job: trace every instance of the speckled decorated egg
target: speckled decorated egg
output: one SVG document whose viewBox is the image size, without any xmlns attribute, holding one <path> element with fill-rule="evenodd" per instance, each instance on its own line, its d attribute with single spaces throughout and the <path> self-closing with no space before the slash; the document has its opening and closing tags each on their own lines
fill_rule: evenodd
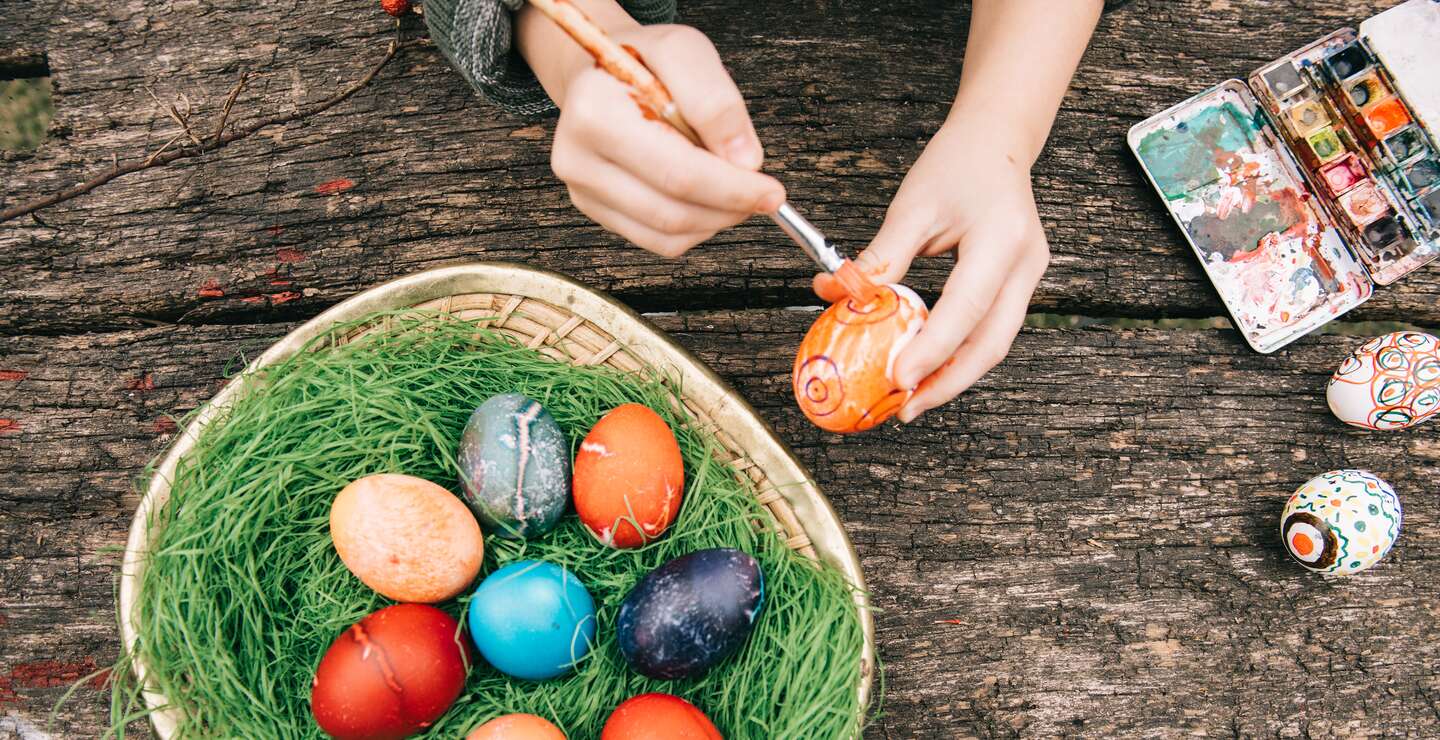
<svg viewBox="0 0 1440 740">
<path fill-rule="evenodd" d="M 473 412 L 462 434 L 457 457 L 466 501 L 488 532 L 508 537 L 535 537 L 552 529 L 559 521 L 569 502 L 570 473 L 568 444 L 558 424 L 538 402 L 518 394 L 501 394 L 487 400 Z"/>
<path fill-rule="evenodd" d="M 721 733 L 703 712 L 684 699 L 664 693 L 650 693 L 632 697 L 616 707 L 602 729 L 601 740 L 723 740 Z"/>
<path fill-rule="evenodd" d="M 1332 411 L 1341 421 L 1356 427 L 1378 430 L 1404 429 L 1424 422 L 1440 410 L 1440 339 L 1424 332 L 1404 331 L 1381 336 L 1364 343 L 1340 364 L 1327 385 L 1327 400 Z"/>
<path fill-rule="evenodd" d="M 465 505 L 447 489 L 426 480 L 408 475 L 378 474 L 359 478 L 343 488 L 331 505 L 329 525 L 336 552 L 350 571 L 369 587 L 394 601 L 432 603 L 450 599 L 466 589 L 478 575 L 483 554 L 481 529 Z"/>
<path fill-rule="evenodd" d="M 867 430 L 895 415 L 910 397 L 914 389 L 900 389 L 893 380 L 894 362 L 904 347 L 918 334 L 929 313 L 924 303 L 913 291 L 899 284 L 881 286 L 879 298 L 861 306 L 850 298 L 834 303 L 818 317 L 800 344 L 792 375 L 793 392 L 801 409 L 815 425 L 832 432 L 849 433 Z"/>
<path fill-rule="evenodd" d="M 1388 483 L 1371 473 L 1360 470 L 1339 470 L 1325 473 L 1310 480 L 1296 491 L 1287 502 L 1281 517 L 1282 539 L 1289 554 L 1308 569 L 1325 574 L 1342 575 L 1353 574 L 1373 566 L 1389 552 L 1399 535 L 1402 521 L 1401 505 L 1398 497 Z"/>
<path fill-rule="evenodd" d="M 748 554 L 728 547 L 698 551 L 667 562 L 643 577 L 622 602 L 617 622 L 618 643 L 624 659 L 639 673 L 656 679 L 675 679 L 699 675 L 738 649 L 749 635 L 763 605 L 763 575 L 757 561 Z"/>
<path fill-rule="evenodd" d="M 591 429 L 581 444 L 575 459 L 573 485 L 575 507 L 581 521 L 604 544 L 619 548 L 637 547 L 661 535 L 678 514 L 683 496 L 684 474 L 682 457 L 674 434 L 662 418 L 646 406 L 630 403 L 611 410 Z"/>
<path fill-rule="evenodd" d="M 566 740 L 565 734 L 552 723 L 541 717 L 531 714 L 515 713 L 494 718 L 477 727 L 468 734 L 465 740 Z"/>
<path fill-rule="evenodd" d="M 470 661 L 457 621 L 441 610 L 422 604 L 399 604 L 376 611 L 355 623 L 337 638 L 321 659 L 312 684 L 311 710 L 322 731 L 340 740 L 371 740 L 408 737 L 429 726 L 451 706 L 462 690 Z"/>
<path fill-rule="evenodd" d="M 471 637 L 486 660 L 498 670 L 515 677 L 530 680 L 545 680 L 568 672 L 589 653 L 595 639 L 596 619 L 594 602 L 588 591 L 573 573 L 558 565 L 544 561 L 527 560 L 512 563 L 487 576 L 470 600 L 468 618 Z"/>
</svg>

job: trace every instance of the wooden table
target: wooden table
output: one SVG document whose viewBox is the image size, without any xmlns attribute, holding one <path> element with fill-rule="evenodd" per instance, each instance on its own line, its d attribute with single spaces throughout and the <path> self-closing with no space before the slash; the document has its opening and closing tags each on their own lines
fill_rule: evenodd
<svg viewBox="0 0 1440 740">
<path fill-rule="evenodd" d="M 629 247 L 574 212 L 547 166 L 551 124 L 517 121 L 480 102 L 432 47 L 407 48 L 352 100 L 213 152 L 128 176 L 0 229 L 0 738 L 40 727 L 68 683 L 117 657 L 114 590 L 121 547 L 145 464 L 173 437 L 177 417 L 211 396 L 237 366 L 313 314 L 361 289 L 413 271 L 471 260 L 513 260 L 563 271 L 626 300 L 714 366 L 755 404 L 822 482 L 855 541 L 874 591 L 888 695 L 872 736 L 1265 734 L 1440 733 L 1440 615 L 1439 449 L 1432 426 L 1394 435 L 1348 430 L 1327 413 L 1323 381 L 1357 337 L 1314 336 L 1270 357 L 1250 352 L 1232 329 L 1025 329 L 1008 361 L 961 399 L 915 424 L 844 438 L 819 433 L 793 407 L 787 374 L 795 346 L 812 317 L 808 262 L 759 218 L 724 234 L 677 263 Z M 350 84 L 383 55 L 394 25 L 372 2 L 68 3 L 44 1 L 0 6 L 0 66 L 47 65 L 57 90 L 52 138 L 37 154 L 0 160 L 4 207 L 149 155 L 179 129 L 150 99 L 190 98 L 197 137 L 212 134 L 221 104 L 243 70 L 256 74 L 233 105 L 232 122 L 289 111 Z M 1032 310 L 1113 318 L 1216 317 L 1224 310 L 1123 145 L 1125 129 L 1143 116 L 1371 13 L 1385 0 L 1340 9 L 1319 0 L 1137 1 L 1103 20 L 1036 172 L 1036 194 L 1055 257 Z M 873 233 L 900 178 L 943 117 L 958 77 L 968 6 L 919 0 L 747 3 L 685 0 L 685 20 L 710 33 L 748 98 L 774 171 L 827 234 L 856 249 Z M 1323 581 L 1287 561 L 1276 533 L 1283 499 L 1308 477 L 1340 466 L 1374 469 L 1402 493 L 1407 523 L 1399 546 L 1377 569 L 1345 580 Z M 1440 323 L 1440 292 L 1433 267 L 1379 293 L 1348 319 Z M 55 719 L 57 735 L 95 737 L 108 722 L 108 692 L 85 685 Z M 933 300 L 947 265 L 936 259 L 912 271 L 910 282 Z"/>
</svg>

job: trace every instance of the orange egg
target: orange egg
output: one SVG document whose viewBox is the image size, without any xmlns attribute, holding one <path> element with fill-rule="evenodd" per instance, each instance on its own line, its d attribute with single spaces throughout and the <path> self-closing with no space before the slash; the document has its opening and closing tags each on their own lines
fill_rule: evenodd
<svg viewBox="0 0 1440 740">
<path fill-rule="evenodd" d="M 464 503 L 447 489 L 421 478 L 396 474 L 379 474 L 362 477 L 344 487 L 333 502 L 330 513 L 330 533 L 341 560 L 361 581 L 385 597 L 402 602 L 434 603 L 452 598 L 468 587 L 479 573 L 484 545 L 479 525 Z"/>
<path fill-rule="evenodd" d="M 684 483 L 683 464 L 678 443 L 666 422 L 652 410 L 640 404 L 625 404 L 610 411 L 587 434 L 575 458 L 572 479 L 574 503 L 580 519 L 603 544 L 619 548 L 637 547 L 659 536 L 675 518 L 680 508 Z"/>
<path fill-rule="evenodd" d="M 565 734 L 548 720 L 532 714 L 515 713 L 495 718 L 475 728 L 466 736 L 466 740 L 566 740 Z"/>
<path fill-rule="evenodd" d="M 848 299 L 834 303 L 817 318 L 800 345 L 792 375 L 793 390 L 800 408 L 813 423 L 825 430 L 842 433 L 865 431 L 893 416 L 912 395 L 914 389 L 901 389 L 892 379 L 894 363 L 901 351 L 919 332 L 928 315 L 924 302 L 911 290 L 901 285 L 883 285 L 879 299 L 860 305 Z"/>
<path fill-rule="evenodd" d="M 651 693 L 633 697 L 620 704 L 611 715 L 602 729 L 601 740 L 723 740 L 722 735 L 704 713 L 692 704 L 676 696 L 660 693 Z"/>
</svg>

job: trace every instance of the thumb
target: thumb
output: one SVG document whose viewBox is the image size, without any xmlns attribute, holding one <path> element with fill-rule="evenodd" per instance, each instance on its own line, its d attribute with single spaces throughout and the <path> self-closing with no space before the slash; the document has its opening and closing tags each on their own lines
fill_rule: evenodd
<svg viewBox="0 0 1440 740">
<path fill-rule="evenodd" d="M 646 35 L 638 44 L 647 64 L 667 87 L 682 115 L 700 137 L 705 148 L 737 167 L 758 171 L 763 161 L 763 150 L 752 123 L 742 95 L 726 70 L 714 46 L 702 32 L 687 26 L 652 27 L 657 33 Z"/>
<path fill-rule="evenodd" d="M 855 265 L 875 284 L 898 283 L 904 276 L 927 236 L 927 222 L 907 214 L 898 214 L 892 211 L 888 213 L 878 232 L 867 248 L 855 257 Z M 820 273 L 814 279 L 813 286 L 816 294 L 824 300 L 832 303 L 844 299 L 847 294 L 837 279 L 828 273 Z"/>
</svg>

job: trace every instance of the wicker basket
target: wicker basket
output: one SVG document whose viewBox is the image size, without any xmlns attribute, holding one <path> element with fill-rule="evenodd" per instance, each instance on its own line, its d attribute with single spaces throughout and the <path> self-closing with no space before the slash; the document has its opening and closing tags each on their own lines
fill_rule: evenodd
<svg viewBox="0 0 1440 740">
<path fill-rule="evenodd" d="M 757 497 L 774 515 L 778 534 L 793 549 L 839 568 L 855 586 L 865 640 L 859 686 L 861 706 L 867 705 L 873 677 L 874 632 L 858 558 L 833 509 L 806 470 L 753 409 L 706 366 L 620 302 L 557 274 L 512 264 L 482 263 L 426 271 L 374 288 L 346 300 L 294 330 L 259 357 L 203 407 L 161 460 L 133 519 L 122 566 L 119 600 L 121 631 L 127 650 L 135 645 L 134 605 L 149 538 L 147 527 L 150 512 L 165 504 L 178 461 L 191 449 L 202 430 L 247 390 L 246 376 L 288 357 L 334 325 L 382 311 L 410 308 L 437 310 L 465 319 L 479 321 L 553 357 L 578 364 L 602 364 L 628 371 L 651 366 L 679 379 L 685 408 L 724 445 L 723 458 L 753 482 Z M 164 696 L 147 690 L 145 697 L 157 735 L 172 738 L 178 721 Z M 146 667 L 138 658 L 133 667 L 144 686 Z M 349 341 L 364 329 L 335 341 Z"/>
</svg>

